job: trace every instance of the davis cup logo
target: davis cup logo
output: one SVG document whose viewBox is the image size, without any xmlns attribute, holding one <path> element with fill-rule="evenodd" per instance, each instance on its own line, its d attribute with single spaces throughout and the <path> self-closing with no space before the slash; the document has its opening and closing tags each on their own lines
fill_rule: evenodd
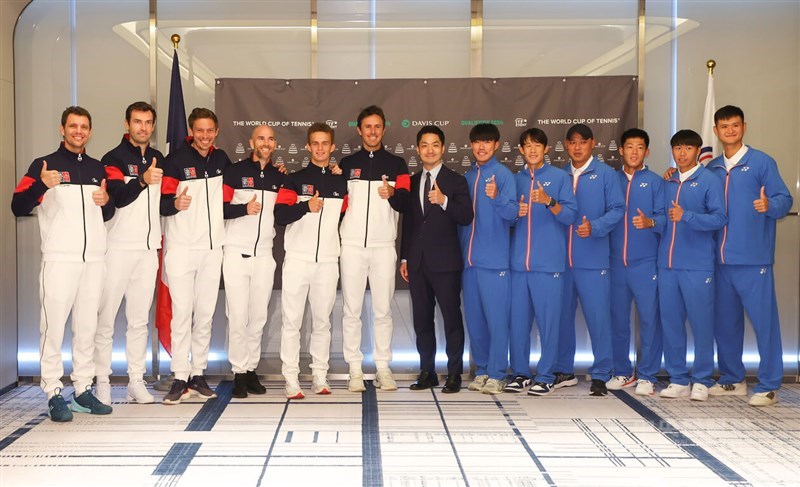
<svg viewBox="0 0 800 487">
<path fill-rule="evenodd" d="M 242 177 L 242 188 L 254 188 L 254 178 L 250 177 Z"/>
<path fill-rule="evenodd" d="M 139 175 L 138 166 L 133 164 L 130 164 L 128 165 L 129 175 L 133 176 L 137 176 Z"/>
<path fill-rule="evenodd" d="M 193 179 L 197 177 L 196 173 L 196 169 L 193 167 L 189 167 L 191 168 L 184 168 L 184 172 L 186 179 Z"/>
<path fill-rule="evenodd" d="M 307 195 L 312 196 L 314 193 L 314 185 L 310 184 L 302 184 L 301 189 L 301 194 L 303 195 Z"/>
</svg>

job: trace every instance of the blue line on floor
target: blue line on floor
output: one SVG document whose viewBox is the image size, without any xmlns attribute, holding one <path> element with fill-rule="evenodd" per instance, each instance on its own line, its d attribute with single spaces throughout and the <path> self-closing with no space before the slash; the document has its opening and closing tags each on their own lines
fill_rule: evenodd
<svg viewBox="0 0 800 487">
<path fill-rule="evenodd" d="M 620 400 L 636 412 L 674 443 L 692 457 L 696 459 L 725 481 L 737 485 L 750 485 L 748 481 L 685 435 L 640 401 L 623 391 L 610 391 Z"/>
<path fill-rule="evenodd" d="M 186 470 L 203 443 L 174 443 L 154 470 L 152 475 L 182 475 Z"/>
<path fill-rule="evenodd" d="M 462 463 L 446 422 L 442 408 L 434 389 L 430 388 L 431 392 L 440 416 L 441 421 L 445 431 L 446 436 L 450 444 L 458 466 L 465 484 L 465 487 L 470 487 L 469 481 L 463 468 Z"/>
<path fill-rule="evenodd" d="M 284 408 L 275 430 L 269 449 L 256 485 L 259 486 L 261 485 L 265 475 L 266 470 L 270 461 L 272 457 L 272 453 L 274 449 L 283 423 L 287 414 L 288 408 L 292 401 L 287 399 L 285 402 Z"/>
<path fill-rule="evenodd" d="M 217 398 L 208 399 L 187 426 L 185 431 L 211 431 L 231 400 L 232 396 L 232 381 L 222 381 L 218 386 L 216 390 Z"/>
<path fill-rule="evenodd" d="M 376 389 L 372 381 L 366 381 L 366 390 L 362 395 L 362 455 L 363 459 L 362 476 L 362 486 L 378 487 L 383 486 L 382 463 L 379 424 L 378 405 Z"/>
<path fill-rule="evenodd" d="M 48 417 L 48 413 L 43 413 L 29 421 L 23 426 L 17 429 L 13 432 L 0 440 L 0 451 L 2 451 L 9 446 L 26 433 L 32 430 L 37 425 L 41 423 L 44 419 Z"/>
<path fill-rule="evenodd" d="M 549 474 L 541 461 L 532 449 L 516 426 L 515 423 L 508 413 L 503 405 L 499 400 L 496 395 L 492 395 L 492 398 L 499 409 L 507 421 L 512 430 L 521 444 L 535 464 L 545 480 L 549 486 L 555 486 L 556 484 Z"/>
</svg>

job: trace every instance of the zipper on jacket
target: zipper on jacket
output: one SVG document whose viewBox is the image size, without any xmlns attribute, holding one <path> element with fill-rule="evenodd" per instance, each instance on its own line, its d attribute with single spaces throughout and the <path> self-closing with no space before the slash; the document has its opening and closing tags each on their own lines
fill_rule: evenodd
<svg viewBox="0 0 800 487">
<path fill-rule="evenodd" d="M 720 247 L 720 253 L 721 263 L 725 265 L 724 250 L 727 234 L 728 223 L 727 221 L 723 229 L 723 236 L 722 241 Z M 728 215 L 728 195 L 730 176 L 730 171 L 726 171 L 726 178 L 724 191 L 725 199 L 725 206 L 726 218 Z"/>
<path fill-rule="evenodd" d="M 676 235 L 676 228 L 677 222 L 673 222 L 672 234 L 671 239 L 669 250 L 668 261 L 668 268 L 672 269 L 672 261 L 674 246 Z M 675 201 L 676 204 L 680 205 L 679 199 L 683 183 L 684 183 L 682 180 L 679 184 L 678 190 L 676 194 Z"/>
<path fill-rule="evenodd" d="M 263 215 L 264 189 L 264 170 L 262 169 L 259 176 L 261 179 L 261 187 L 262 205 L 262 209 L 259 213 L 258 224 L 256 239 L 254 245 L 253 256 L 257 256 L 257 247 L 260 240 L 261 228 L 262 221 Z"/>
<path fill-rule="evenodd" d="M 210 208 L 210 203 L 208 181 L 208 172 L 207 168 L 204 170 L 205 192 L 207 207 L 207 216 L 209 233 L 209 237 L 210 249 L 213 250 L 212 227 L 211 223 Z M 208 159 L 207 157 L 206 162 L 208 166 Z"/>
<path fill-rule="evenodd" d="M 573 266 L 572 251 L 573 233 L 574 229 L 574 224 L 569 226 L 568 239 L 568 259 L 570 268 L 574 267 Z M 572 185 L 574 194 L 577 201 L 577 190 L 579 179 L 583 172 L 577 176 L 575 176 Z"/>
<path fill-rule="evenodd" d="M 630 179 L 627 186 L 625 202 L 624 227 L 623 256 L 622 254 L 623 262 L 624 266 L 627 267 L 627 255 L 628 233 L 629 198 L 633 179 L 635 176 L 635 172 Z"/>
<path fill-rule="evenodd" d="M 467 260 L 469 266 L 473 266 L 471 258 L 474 235 L 475 235 L 475 228 L 477 224 L 477 190 L 479 183 L 481 175 L 481 169 L 480 164 L 476 164 L 477 166 L 477 174 L 473 190 L 473 195 L 472 199 L 474 216 L 472 224 L 472 228 L 468 247 Z"/>
<path fill-rule="evenodd" d="M 315 262 L 319 262 L 318 255 L 319 257 L 319 252 L 322 222 L 324 209 L 324 204 L 319 213 L 318 227 L 316 247 L 315 256 Z M 324 167 L 322 169 L 320 181 L 320 187 L 324 190 L 324 176 L 326 172 Z"/>
<path fill-rule="evenodd" d="M 84 182 L 82 176 L 80 165 L 76 165 L 77 170 L 79 177 L 79 184 L 81 195 L 82 216 L 83 226 L 83 236 L 84 240 L 82 256 L 82 261 L 86 262 L 85 255 L 86 257 L 87 244 L 88 236 L 87 238 L 86 217 L 86 211 L 84 197 Z M 78 162 L 82 162 L 82 158 L 81 154 L 78 154 L 77 157 Z"/>
<path fill-rule="evenodd" d="M 372 163 L 368 164 L 369 168 L 367 181 L 368 182 L 366 218 L 365 225 L 365 232 L 364 247 L 367 247 L 368 234 L 369 220 L 370 200 L 371 190 Z M 369 158 L 371 159 L 375 158 L 373 152 L 369 152 Z"/>
<path fill-rule="evenodd" d="M 149 241 L 151 234 L 152 227 L 151 216 L 150 190 L 149 185 L 148 184 L 145 188 L 147 192 L 147 215 L 148 225 L 146 246 L 149 251 L 151 249 Z M 146 167 L 146 160 L 143 154 L 142 158 L 142 162 Z"/>
<path fill-rule="evenodd" d="M 529 192 L 529 198 L 528 196 L 529 203 L 527 217 L 527 241 L 526 264 L 526 270 L 530 272 L 530 263 L 532 232 L 532 218 L 531 220 L 532 207 L 530 199 L 530 194 L 533 190 L 535 177 L 533 168 L 531 170 L 531 174 Z"/>
</svg>

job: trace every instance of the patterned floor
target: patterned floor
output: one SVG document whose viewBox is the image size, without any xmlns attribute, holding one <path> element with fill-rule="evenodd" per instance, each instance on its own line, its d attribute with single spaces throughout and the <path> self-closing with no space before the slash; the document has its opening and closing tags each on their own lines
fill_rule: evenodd
<svg viewBox="0 0 800 487">
<path fill-rule="evenodd" d="M 800 486 L 800 384 L 784 385 L 777 407 L 754 409 L 741 397 L 711 398 L 707 403 L 639 397 L 623 392 L 601 398 L 589 396 L 586 382 L 545 397 L 505 394 L 494 396 L 465 391 L 449 396 L 436 391 L 410 392 L 405 381 L 398 392 L 377 391 L 371 384 L 363 395 L 346 392 L 344 381 L 335 381 L 331 396 L 314 396 L 308 389 L 304 400 L 286 401 L 280 383 L 268 383 L 268 394 L 242 400 L 230 398 L 231 382 L 218 384 L 219 398 L 205 402 L 192 401 L 176 406 L 126 404 L 124 386 L 113 386 L 114 414 L 105 418 L 76 413 L 74 422 L 56 425 L 46 417 L 46 401 L 37 386 L 22 386 L 0 396 L 0 484 L 4 486 L 336 486 L 470 486 L 474 487 L 587 486 Z"/>
</svg>

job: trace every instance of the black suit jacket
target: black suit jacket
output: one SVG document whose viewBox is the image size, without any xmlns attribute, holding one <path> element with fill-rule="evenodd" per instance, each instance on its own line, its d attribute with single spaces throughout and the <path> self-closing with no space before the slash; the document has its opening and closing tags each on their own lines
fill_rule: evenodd
<svg viewBox="0 0 800 487">
<path fill-rule="evenodd" d="M 470 225 L 474 216 L 468 185 L 464 177 L 442 165 L 436 179 L 440 191 L 448 197 L 447 210 L 443 210 L 441 206 L 433 204 L 427 215 L 423 215 L 423 208 L 420 201 L 419 194 L 423 171 L 419 171 L 411 177 L 410 196 L 405 204 L 403 218 L 401 252 L 401 259 L 406 259 L 408 268 L 414 270 L 419 269 L 424 259 L 427 269 L 437 272 L 448 272 L 463 270 L 463 263 L 458 234 L 457 225 Z"/>
</svg>

